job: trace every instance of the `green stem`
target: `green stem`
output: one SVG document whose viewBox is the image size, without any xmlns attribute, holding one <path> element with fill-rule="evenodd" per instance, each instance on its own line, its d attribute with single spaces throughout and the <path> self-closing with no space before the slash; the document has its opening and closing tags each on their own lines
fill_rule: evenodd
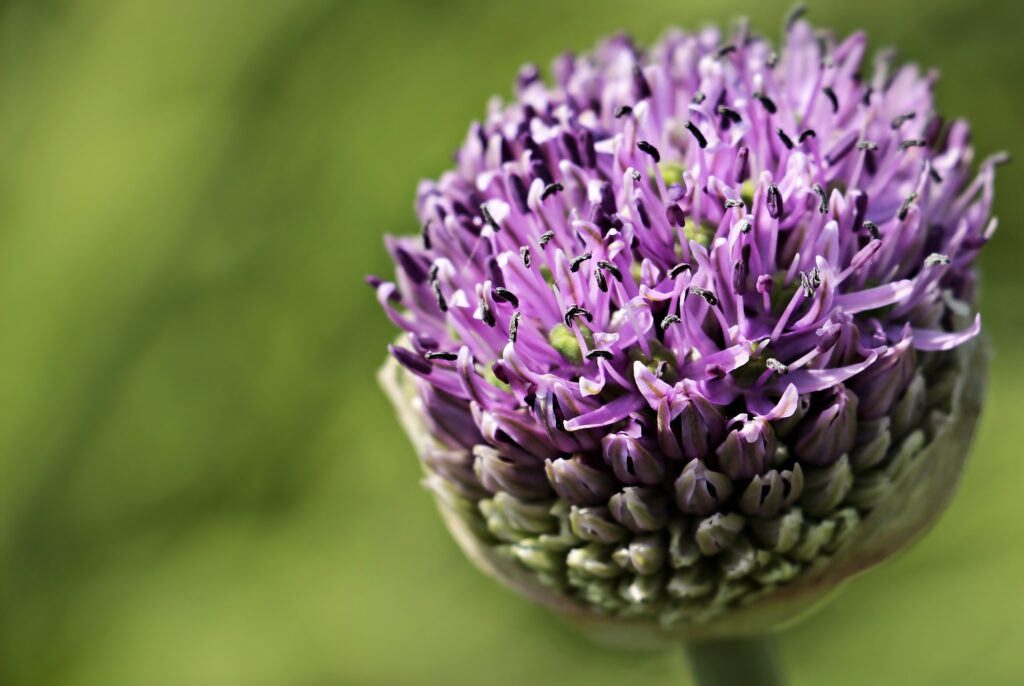
<svg viewBox="0 0 1024 686">
<path fill-rule="evenodd" d="M 776 657 L 773 642 L 767 637 L 742 638 L 688 642 L 685 647 L 696 686 L 781 686 L 784 682 Z"/>
</svg>

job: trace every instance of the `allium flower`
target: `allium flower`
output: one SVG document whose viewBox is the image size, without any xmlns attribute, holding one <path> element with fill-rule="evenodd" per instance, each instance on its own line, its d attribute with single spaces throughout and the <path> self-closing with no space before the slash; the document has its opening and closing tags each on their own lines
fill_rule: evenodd
<svg viewBox="0 0 1024 686">
<path fill-rule="evenodd" d="M 976 255 L 997 227 L 990 214 L 997 157 L 984 161 L 972 180 L 968 125 L 937 116 L 931 93 L 936 77 L 911 65 L 895 67 L 884 52 L 865 70 L 866 37 L 858 33 L 840 41 L 798 18 L 790 22 L 780 51 L 741 25 L 732 36 L 672 31 L 647 51 L 621 36 L 605 41 L 593 53 L 556 59 L 549 84 L 532 65 L 521 69 L 513 104 L 492 103 L 485 121 L 473 124 L 450 172 L 420 185 L 416 202 L 422 233 L 386 241 L 398 268 L 395 283 L 370 279 L 386 315 L 404 332 L 384 377 L 419 451 L 448 522 L 478 564 L 539 601 L 575 616 L 703 636 L 764 629 L 812 603 L 823 591 L 903 547 L 937 517 L 953 490 L 978 413 L 983 364 L 973 310 Z"/>
</svg>

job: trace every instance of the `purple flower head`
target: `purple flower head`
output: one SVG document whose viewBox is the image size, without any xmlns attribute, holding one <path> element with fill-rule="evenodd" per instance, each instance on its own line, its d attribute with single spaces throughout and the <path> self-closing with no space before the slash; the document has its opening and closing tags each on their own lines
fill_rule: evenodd
<svg viewBox="0 0 1024 686">
<path fill-rule="evenodd" d="M 932 95 L 935 73 L 892 64 L 885 53 L 865 66 L 866 37 L 858 33 L 839 41 L 796 19 L 779 50 L 741 25 L 733 35 L 672 31 L 646 51 L 617 36 L 589 54 L 556 59 L 550 84 L 531 66 L 520 71 L 514 103 L 493 103 L 484 121 L 472 125 L 451 170 L 418 188 L 419 236 L 387 239 L 397 270 L 395 282 L 370 279 L 382 308 L 406 337 L 390 351 L 412 380 L 410 390 L 427 435 L 426 468 L 462 502 L 479 540 L 583 608 L 690 623 L 733 608 L 794 578 L 815 559 L 835 554 L 851 530 L 878 505 L 881 485 L 898 479 L 908 440 L 922 450 L 936 432 L 920 428 L 926 417 L 949 412 L 948 378 L 961 372 L 955 349 L 979 334 L 980 320 L 972 315 L 976 255 L 996 230 L 991 211 L 996 158 L 983 161 L 972 179 L 968 124 L 938 117 Z M 510 505 L 546 511 L 547 529 L 517 529 Z M 695 597 L 678 595 L 698 576 L 707 588 Z"/>
</svg>

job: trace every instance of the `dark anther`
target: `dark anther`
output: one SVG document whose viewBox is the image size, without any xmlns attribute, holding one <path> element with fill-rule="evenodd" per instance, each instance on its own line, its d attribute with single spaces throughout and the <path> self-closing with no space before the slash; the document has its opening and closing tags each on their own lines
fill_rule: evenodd
<svg viewBox="0 0 1024 686">
<path fill-rule="evenodd" d="M 897 116 L 892 120 L 891 124 L 891 128 L 895 130 L 899 129 L 906 121 L 914 119 L 916 116 L 916 112 L 910 112 L 905 114 Z"/>
<path fill-rule="evenodd" d="M 550 242 L 555 236 L 554 231 L 548 231 L 539 236 L 539 244 L 541 248 L 544 248 L 548 242 Z"/>
<path fill-rule="evenodd" d="M 677 227 L 681 227 L 685 226 L 685 213 L 679 205 L 675 204 L 671 204 L 666 209 L 666 218 L 670 225 Z"/>
<path fill-rule="evenodd" d="M 726 199 L 724 202 L 724 206 L 725 210 L 742 207 L 745 207 L 745 203 L 741 200 L 733 199 Z"/>
<path fill-rule="evenodd" d="M 670 314 L 665 317 L 662 321 L 661 326 L 663 330 L 674 324 L 678 324 L 681 320 L 679 316 L 674 314 Z"/>
<path fill-rule="evenodd" d="M 620 106 L 615 110 L 614 114 L 615 118 L 621 118 L 630 114 L 633 112 L 632 108 L 629 106 Z"/>
<path fill-rule="evenodd" d="M 793 142 L 787 134 L 780 128 L 776 128 L 776 132 L 780 139 L 787 149 L 792 150 L 794 146 Z"/>
<path fill-rule="evenodd" d="M 735 45 L 725 45 L 717 50 L 714 58 L 719 59 L 727 55 L 736 51 L 737 49 Z"/>
<path fill-rule="evenodd" d="M 916 192 L 912 192 L 903 202 L 898 213 L 898 219 L 901 221 L 906 219 L 911 204 L 916 200 L 918 196 Z"/>
<path fill-rule="evenodd" d="M 688 271 L 692 271 L 692 266 L 688 263 L 684 262 L 676 265 L 671 268 L 668 272 L 669 278 L 674 279 L 684 272 Z"/>
<path fill-rule="evenodd" d="M 899 145 L 899 149 L 902 151 L 908 150 L 909 148 L 916 147 L 926 147 L 927 144 L 926 141 L 919 139 L 910 139 L 902 141 Z"/>
<path fill-rule="evenodd" d="M 827 86 L 822 89 L 822 91 L 829 100 L 832 106 L 833 113 L 837 113 L 839 109 L 839 103 L 836 94 L 832 88 Z"/>
<path fill-rule="evenodd" d="M 869 86 L 866 89 L 862 98 L 862 103 L 866 106 L 870 106 L 871 97 L 873 93 L 873 88 Z"/>
<path fill-rule="evenodd" d="M 571 328 L 575 318 L 581 316 L 589 322 L 593 322 L 593 316 L 589 311 L 582 307 L 575 304 L 568 308 L 564 315 L 564 322 L 567 328 Z"/>
<path fill-rule="evenodd" d="M 560 183 L 555 182 L 548 185 L 544 188 L 542 192 L 540 197 L 541 201 L 545 200 L 549 197 L 563 190 L 564 190 L 564 186 Z"/>
<path fill-rule="evenodd" d="M 806 299 L 814 296 L 816 287 L 814 284 L 814 280 L 811 274 L 802 271 L 799 273 L 800 281 L 800 286 Z"/>
<path fill-rule="evenodd" d="M 876 240 L 880 240 L 881 234 L 877 226 L 874 222 L 868 221 L 863 221 L 863 227 L 867 229 L 872 238 Z"/>
<path fill-rule="evenodd" d="M 752 230 L 752 226 L 749 221 L 745 219 L 741 219 L 739 226 L 739 229 L 742 234 L 749 234 Z"/>
<path fill-rule="evenodd" d="M 502 287 L 497 287 L 492 290 L 492 298 L 497 301 L 502 301 L 511 304 L 513 308 L 518 308 L 519 304 L 519 299 L 514 293 Z"/>
<path fill-rule="evenodd" d="M 694 136 L 700 148 L 706 148 L 707 144 L 707 140 L 701 132 L 692 122 L 688 120 L 684 123 L 684 127 Z"/>
<path fill-rule="evenodd" d="M 929 267 L 937 265 L 947 265 L 951 262 L 950 258 L 946 255 L 938 253 L 932 253 L 925 258 L 924 265 L 925 267 Z"/>
<path fill-rule="evenodd" d="M 428 272 L 428 279 L 430 283 L 437 283 L 438 280 L 439 264 L 435 262 L 431 266 Z"/>
<path fill-rule="evenodd" d="M 740 123 L 742 119 L 741 115 L 735 110 L 725 106 L 719 106 L 716 111 L 728 120 L 734 123 Z"/>
<path fill-rule="evenodd" d="M 706 95 L 701 91 L 697 91 L 694 95 L 692 99 L 692 103 L 698 105 L 702 104 L 706 100 Z"/>
<path fill-rule="evenodd" d="M 500 227 L 490 212 L 486 204 L 482 204 L 479 208 L 486 224 L 488 225 L 496 232 L 500 231 Z"/>
<path fill-rule="evenodd" d="M 785 24 L 787 31 L 791 29 L 795 23 L 801 19 L 807 13 L 807 7 L 803 4 L 796 4 L 787 16 Z"/>
<path fill-rule="evenodd" d="M 647 141 L 642 140 L 637 143 L 638 149 L 650 156 L 654 161 L 656 163 L 660 162 L 660 154 L 657 149 Z"/>
<path fill-rule="evenodd" d="M 432 248 L 432 244 L 430 234 L 430 223 L 428 222 L 422 225 L 421 231 L 421 235 L 424 249 L 429 250 Z"/>
<path fill-rule="evenodd" d="M 458 359 L 458 355 L 456 353 L 448 352 L 439 352 L 431 351 L 424 354 L 425 359 L 433 361 L 434 360 L 454 361 Z"/>
<path fill-rule="evenodd" d="M 496 326 L 496 321 L 487 301 L 483 296 L 479 300 L 479 306 L 482 320 L 487 326 L 492 327 Z"/>
<path fill-rule="evenodd" d="M 516 342 L 521 315 L 521 312 L 515 312 L 510 320 L 509 329 L 509 339 L 512 343 Z"/>
<path fill-rule="evenodd" d="M 710 291 L 697 286 L 690 286 L 688 292 L 692 293 L 705 300 L 708 305 L 715 306 L 718 304 L 718 298 Z"/>
<path fill-rule="evenodd" d="M 942 183 L 943 181 L 941 176 L 933 166 L 929 166 L 929 174 L 932 179 L 937 183 Z"/>
<path fill-rule="evenodd" d="M 620 270 L 613 264 L 604 260 L 599 260 L 596 265 L 601 269 L 606 271 L 614 277 L 617 281 L 621 283 L 623 278 Z"/>
<path fill-rule="evenodd" d="M 589 351 L 586 355 L 586 359 L 591 360 L 602 359 L 609 360 L 613 359 L 613 354 L 609 351 L 601 349 L 596 349 Z"/>
<path fill-rule="evenodd" d="M 532 260 L 531 259 L 531 254 L 529 249 L 527 246 L 523 246 L 520 251 L 520 255 L 523 263 L 526 268 L 530 268 Z"/>
<path fill-rule="evenodd" d="M 775 184 L 771 184 L 768 189 L 767 196 L 767 206 L 770 218 L 776 219 L 780 217 L 783 204 L 783 200 L 780 192 L 778 188 Z"/>
<path fill-rule="evenodd" d="M 774 358 L 768 358 L 765 362 L 767 368 L 772 371 L 780 375 L 784 375 L 788 373 L 789 369 L 787 365 Z"/>
<path fill-rule="evenodd" d="M 603 272 L 599 269 L 594 271 L 594 276 L 600 290 L 606 293 L 608 290 L 608 284 Z"/>
<path fill-rule="evenodd" d="M 647 79 L 646 79 L 640 66 L 635 64 L 633 67 L 633 82 L 635 94 L 638 101 L 651 97 L 651 91 Z"/>
<path fill-rule="evenodd" d="M 759 92 L 753 93 L 753 97 L 758 100 L 767 111 L 771 114 L 775 114 L 777 111 L 777 107 L 773 100 L 764 94 Z"/>
<path fill-rule="evenodd" d="M 441 290 L 440 285 L 437 281 L 433 281 L 431 285 L 438 303 L 439 308 L 442 312 L 446 312 L 449 309 L 445 298 Z"/>
<path fill-rule="evenodd" d="M 800 134 L 798 139 L 799 143 L 803 143 L 807 140 L 811 138 L 816 138 L 816 134 L 814 130 L 809 129 L 804 131 Z"/>
<path fill-rule="evenodd" d="M 592 253 L 588 252 L 573 258 L 570 262 L 570 269 L 573 273 L 578 272 L 581 264 L 586 261 L 592 259 Z"/>
<path fill-rule="evenodd" d="M 814 183 L 811 189 L 819 196 L 819 213 L 826 214 L 829 209 L 829 205 L 828 196 L 820 184 Z"/>
<path fill-rule="evenodd" d="M 872 141 L 866 140 L 862 140 L 856 143 L 857 150 L 862 151 L 878 151 L 878 145 Z"/>
</svg>

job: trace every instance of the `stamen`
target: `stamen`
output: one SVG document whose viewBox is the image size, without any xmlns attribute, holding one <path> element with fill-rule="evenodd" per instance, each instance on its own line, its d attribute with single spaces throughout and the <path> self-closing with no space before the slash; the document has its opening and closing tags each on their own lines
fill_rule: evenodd
<svg viewBox="0 0 1024 686">
<path fill-rule="evenodd" d="M 490 226 L 495 232 L 499 232 L 501 228 L 490 212 L 486 204 L 481 204 L 480 207 L 481 213 L 486 224 Z"/>
<path fill-rule="evenodd" d="M 794 6 L 787 16 L 785 25 L 787 32 L 792 29 L 793 25 L 805 15 L 807 11 L 807 6 L 801 3 Z"/>
<path fill-rule="evenodd" d="M 929 174 L 932 179 L 937 183 L 943 183 L 943 178 L 939 174 L 935 168 L 929 165 Z"/>
<path fill-rule="evenodd" d="M 742 122 L 742 116 L 735 110 L 725 106 L 720 106 L 716 109 L 718 113 L 734 123 L 738 123 Z"/>
<path fill-rule="evenodd" d="M 596 349 L 589 351 L 586 355 L 586 359 L 591 360 L 601 359 L 610 360 L 614 358 L 613 354 L 609 351 L 601 349 Z"/>
<path fill-rule="evenodd" d="M 614 113 L 614 118 L 621 118 L 633 113 L 632 107 L 623 105 L 617 108 Z"/>
<path fill-rule="evenodd" d="M 643 152 L 650 156 L 654 161 L 656 163 L 660 162 L 660 154 L 657 149 L 647 141 L 642 140 L 637 142 L 637 147 Z"/>
<path fill-rule="evenodd" d="M 881 234 L 877 226 L 874 222 L 868 221 L 864 221 L 862 227 L 867 229 L 869 233 L 873 239 L 877 240 L 881 239 Z"/>
<path fill-rule="evenodd" d="M 608 292 L 608 284 L 603 272 L 599 269 L 593 272 L 594 276 L 599 288 L 603 292 Z"/>
<path fill-rule="evenodd" d="M 761 92 L 756 92 L 751 95 L 759 101 L 769 114 L 773 114 L 777 113 L 777 107 L 773 100 Z"/>
<path fill-rule="evenodd" d="M 749 234 L 752 230 L 752 226 L 748 220 L 744 218 L 740 221 L 739 225 L 739 229 L 742 234 Z M 749 248 L 749 245 L 744 247 Z"/>
<path fill-rule="evenodd" d="M 688 288 L 688 293 L 692 293 L 703 299 L 711 306 L 715 306 L 719 303 L 717 297 L 710 291 L 697 286 L 692 286 Z"/>
<path fill-rule="evenodd" d="M 703 134 L 700 131 L 691 121 L 687 120 L 684 124 L 684 127 L 693 135 L 697 142 L 699 147 L 703 149 L 707 147 L 707 141 Z"/>
<path fill-rule="evenodd" d="M 825 86 L 822 90 L 831 103 L 834 114 L 838 113 L 839 107 L 839 102 L 836 94 L 834 90 L 829 86 Z"/>
<path fill-rule="evenodd" d="M 529 269 L 532 261 L 530 252 L 529 247 L 523 246 L 520 251 L 520 255 L 523 263 L 525 267 Z"/>
<path fill-rule="evenodd" d="M 544 188 L 542 192 L 540 197 L 541 201 L 545 200 L 549 197 L 555 194 L 564 190 L 564 186 L 560 183 L 556 182 L 548 185 Z"/>
<path fill-rule="evenodd" d="M 496 321 L 485 298 L 480 296 L 479 303 L 479 307 L 481 314 L 482 321 L 489 327 L 493 327 L 496 325 Z"/>
<path fill-rule="evenodd" d="M 927 144 L 926 141 L 919 139 L 911 139 L 903 141 L 899 144 L 899 148 L 901 151 L 905 151 L 913 147 L 926 147 Z"/>
<path fill-rule="evenodd" d="M 570 270 L 574 273 L 578 272 L 582 263 L 592 258 L 592 252 L 587 252 L 574 258 L 570 262 Z"/>
<path fill-rule="evenodd" d="M 430 266 L 428 273 L 428 278 L 429 282 L 433 284 L 438 282 L 439 264 L 435 262 Z"/>
<path fill-rule="evenodd" d="M 454 361 L 458 359 L 458 355 L 456 353 L 440 351 L 431 351 L 424 354 L 425 359 L 433 361 L 434 360 Z"/>
<path fill-rule="evenodd" d="M 593 315 L 586 309 L 578 305 L 574 304 L 564 314 L 563 320 L 567 328 L 571 328 L 573 323 L 574 319 L 581 316 L 589 322 L 593 322 Z"/>
<path fill-rule="evenodd" d="M 802 144 L 803 143 L 810 138 L 816 138 L 816 131 L 809 129 L 804 131 L 799 135 L 798 142 Z"/>
<path fill-rule="evenodd" d="M 780 375 L 784 375 L 788 373 L 789 369 L 787 365 L 774 358 L 769 358 L 764 362 L 767 368 Z"/>
<path fill-rule="evenodd" d="M 510 320 L 509 329 L 509 338 L 510 342 L 515 343 L 517 338 L 519 324 L 521 317 L 521 312 L 515 312 Z"/>
<path fill-rule="evenodd" d="M 925 258 L 924 265 L 926 267 L 930 267 L 938 265 L 947 265 L 951 263 L 950 258 L 946 255 L 938 253 L 933 253 Z"/>
<path fill-rule="evenodd" d="M 681 320 L 679 316 L 674 314 L 670 314 L 665 317 L 662 321 L 661 326 L 663 330 L 674 324 L 678 324 Z"/>
<path fill-rule="evenodd" d="M 912 192 L 903 202 L 897 215 L 899 220 L 901 221 L 905 220 L 908 214 L 911 204 L 917 199 L 918 195 L 916 192 Z"/>
<path fill-rule="evenodd" d="M 718 49 L 715 55 L 715 59 L 720 59 L 725 56 L 736 51 L 737 49 L 735 45 L 727 45 Z"/>
<path fill-rule="evenodd" d="M 767 206 L 770 218 L 776 219 L 780 217 L 783 204 L 783 200 L 780 192 L 778 188 L 775 184 L 771 184 L 768 189 L 767 196 Z"/>
<path fill-rule="evenodd" d="M 694 95 L 691 102 L 694 104 L 699 105 L 703 103 L 706 99 L 706 95 L 701 91 L 697 91 Z"/>
<path fill-rule="evenodd" d="M 604 260 L 600 260 L 596 263 L 598 267 L 606 271 L 614 277 L 617 281 L 621 283 L 623 279 L 621 271 L 613 264 Z"/>
<path fill-rule="evenodd" d="M 423 244 L 425 250 L 432 250 L 432 243 L 429 231 L 430 227 L 430 223 L 428 222 L 422 225 L 421 232 L 421 236 Z"/>
<path fill-rule="evenodd" d="M 669 278 L 674 279 L 678 277 L 681 274 L 686 271 L 692 271 L 692 266 L 688 263 L 684 262 L 676 265 L 669 270 L 668 274 Z"/>
<path fill-rule="evenodd" d="M 891 128 L 895 130 L 899 129 L 905 122 L 914 119 L 916 116 L 916 112 L 910 112 L 905 114 L 900 115 L 894 118 L 891 123 Z"/>
<path fill-rule="evenodd" d="M 724 203 L 724 207 L 726 210 L 735 208 L 744 207 L 745 209 L 745 203 L 741 200 L 731 199 L 727 199 Z"/>
<path fill-rule="evenodd" d="M 818 209 L 820 214 L 826 214 L 829 210 L 829 202 L 828 197 L 821 185 L 816 183 L 812 185 L 812 189 L 819 197 L 819 205 Z"/>
<path fill-rule="evenodd" d="M 555 233 L 552 231 L 548 231 L 539 236 L 539 244 L 542 249 L 555 237 Z"/>
<path fill-rule="evenodd" d="M 519 299 L 514 293 L 502 287 L 497 287 L 492 290 L 492 298 L 498 301 L 502 301 L 511 304 L 514 308 L 518 308 L 519 304 Z"/>
<path fill-rule="evenodd" d="M 793 142 L 785 132 L 784 132 L 782 128 L 776 128 L 776 132 L 780 139 L 787 149 L 792 150 L 794 146 Z"/>
<path fill-rule="evenodd" d="M 862 151 L 871 151 L 873 152 L 878 150 L 878 145 L 874 142 L 867 140 L 862 140 L 856 143 L 857 150 Z"/>
<path fill-rule="evenodd" d="M 433 281 L 431 285 L 439 307 L 442 312 L 447 312 L 448 306 L 445 298 L 437 281 Z"/>
</svg>

